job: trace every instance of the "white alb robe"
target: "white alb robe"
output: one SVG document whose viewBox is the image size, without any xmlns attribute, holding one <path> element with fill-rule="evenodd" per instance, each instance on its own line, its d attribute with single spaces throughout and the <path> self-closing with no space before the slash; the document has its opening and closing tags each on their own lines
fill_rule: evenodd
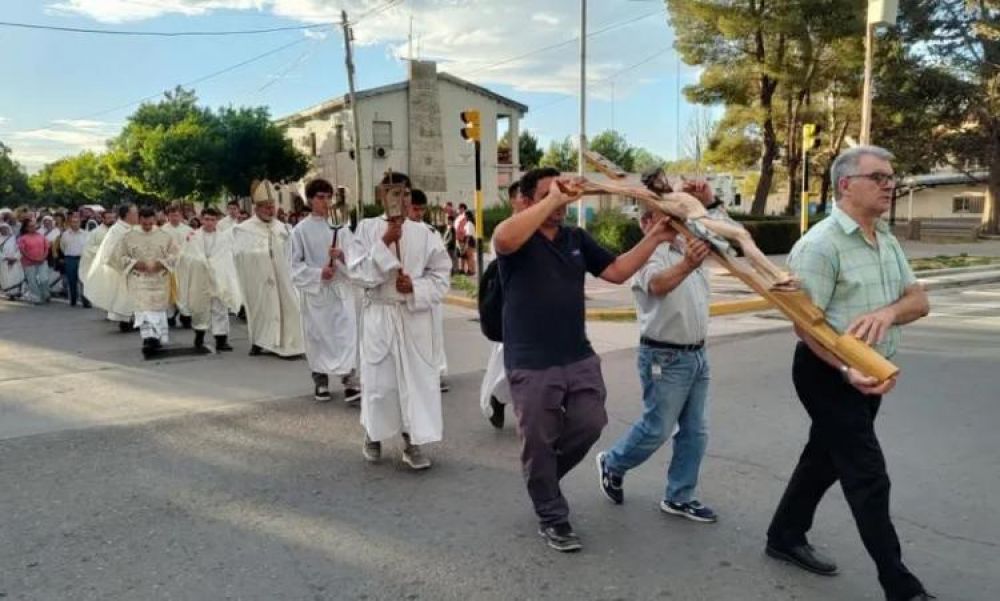
<svg viewBox="0 0 1000 601">
<path fill-rule="evenodd" d="M 108 263 L 131 226 L 122 219 L 111 226 L 103 239 L 90 267 L 85 284 L 88 299 L 95 306 L 108 311 L 108 319 L 114 321 L 131 321 L 134 310 L 128 291 L 125 276 L 114 266 Z"/>
<path fill-rule="evenodd" d="M 486 370 L 481 383 L 480 398 L 480 403 L 483 414 L 487 417 L 491 417 L 490 397 L 496 397 L 499 402 L 506 405 L 511 403 L 511 395 L 503 360 L 503 343 L 493 343 Z"/>
<path fill-rule="evenodd" d="M 246 309 L 248 326 L 251 343 L 280 356 L 294 356 L 304 353 L 301 320 L 296 295 L 290 279 L 287 256 L 290 233 L 288 226 L 275 219 L 266 223 L 255 216 L 232 228 L 234 262 L 240 285 L 240 292 Z"/>
<path fill-rule="evenodd" d="M 79 274 L 80 280 L 86 291 L 88 274 L 104 238 L 109 231 L 109 227 L 102 223 L 94 229 L 89 231 L 82 255 L 79 270 Z"/>
<path fill-rule="evenodd" d="M 207 330 L 210 322 L 216 321 L 212 328 L 213 334 L 220 335 L 227 333 L 228 312 L 237 312 L 242 303 L 235 266 L 233 261 L 232 232 L 216 232 L 209 233 L 201 229 L 193 233 L 180 253 L 176 273 L 178 285 L 178 303 L 191 311 L 194 329 Z M 213 305 L 223 304 L 226 324 L 221 324 L 222 314 L 213 320 Z"/>
<path fill-rule="evenodd" d="M 0 236 L 0 294 L 11 296 L 20 296 L 25 278 L 21 261 L 21 255 L 17 245 L 16 236 L 13 234 Z M 12 264 L 7 261 L 14 260 Z"/>
<path fill-rule="evenodd" d="M 289 261 L 292 283 L 298 289 L 306 355 L 312 373 L 347 375 L 356 368 L 358 334 L 354 288 L 348 276 L 346 261 L 338 260 L 335 264 L 335 272 L 332 280 L 324 282 L 321 277 L 323 268 L 329 265 L 329 251 L 336 237 L 336 247 L 346 252 L 350 245 L 353 235 L 348 227 L 332 228 L 324 218 L 311 217 L 300 222 L 293 230 L 289 252 Z"/>
<path fill-rule="evenodd" d="M 433 303 L 431 308 L 432 318 L 434 326 L 434 336 L 438 339 L 435 344 L 435 348 L 438 352 L 438 357 L 436 361 L 440 368 L 441 377 L 447 375 L 447 359 L 444 341 L 443 313 L 443 302 Z M 424 225 L 444 244 L 443 239 L 438 231 L 430 224 L 423 222 L 417 222 Z"/>
<path fill-rule="evenodd" d="M 443 428 L 441 413 L 439 349 L 435 348 L 441 341 L 435 336 L 431 307 L 442 300 L 448 289 L 451 261 L 439 238 L 423 225 L 407 220 L 403 223 L 398 258 L 395 244 L 391 250 L 381 241 L 388 224 L 384 217 L 364 219 L 359 225 L 347 254 L 351 279 L 366 289 L 362 322 L 361 349 L 361 373 L 362 395 L 361 420 L 371 440 L 381 441 L 407 431 L 412 443 L 418 445 L 441 440 Z M 413 280 L 413 293 L 404 295 L 395 290 L 396 277 L 400 269 Z"/>
<path fill-rule="evenodd" d="M 220 232 L 225 232 L 238 225 L 238 221 L 227 215 L 219 220 L 215 229 Z"/>
</svg>

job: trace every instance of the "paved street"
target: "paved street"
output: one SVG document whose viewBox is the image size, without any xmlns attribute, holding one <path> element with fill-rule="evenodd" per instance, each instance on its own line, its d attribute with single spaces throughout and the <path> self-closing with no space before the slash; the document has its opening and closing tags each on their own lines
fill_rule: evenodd
<svg viewBox="0 0 1000 601">
<path fill-rule="evenodd" d="M 540 542 L 518 468 L 518 442 L 512 426 L 496 432 L 478 412 L 478 386 L 488 348 L 469 312 L 448 307 L 446 329 L 453 388 L 444 398 L 446 441 L 430 449 L 436 466 L 425 474 L 410 474 L 395 457 L 373 467 L 361 460 L 358 412 L 337 402 L 315 405 L 305 363 L 248 357 L 245 330 L 237 326 L 234 354 L 146 363 L 139 358 L 137 334 L 120 335 L 93 311 L 0 304 L 0 536 L 0 598 L 16 600 L 383 600 L 799 600 L 832 601 L 881 600 L 876 579 L 839 490 L 832 490 L 820 508 L 812 540 L 841 563 L 840 577 L 815 577 L 762 556 L 763 532 L 805 438 L 807 421 L 789 382 L 792 335 L 786 322 L 771 313 L 717 318 L 712 327 L 712 438 L 703 468 L 701 497 L 722 514 L 719 525 L 698 525 L 662 515 L 657 511 L 668 449 L 626 478 L 626 505 L 613 507 L 598 492 L 591 457 L 563 482 L 586 547 L 580 555 L 558 555 Z M 883 406 L 879 429 L 893 481 L 893 507 L 907 562 L 942 601 L 992 601 L 1000 597 L 1000 527 L 993 501 L 1000 492 L 996 372 L 1000 362 L 1000 285 L 935 292 L 931 317 L 908 329 L 898 361 L 903 370 L 900 385 Z M 598 447 L 610 445 L 640 413 L 631 323 L 590 323 L 589 331 L 604 359 L 611 422 Z M 177 342 L 190 343 L 191 332 L 179 332 Z"/>
</svg>

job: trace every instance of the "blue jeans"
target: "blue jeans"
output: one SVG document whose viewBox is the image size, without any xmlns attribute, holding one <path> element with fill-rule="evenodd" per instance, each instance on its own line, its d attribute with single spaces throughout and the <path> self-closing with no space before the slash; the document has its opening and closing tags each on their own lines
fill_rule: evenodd
<svg viewBox="0 0 1000 601">
<path fill-rule="evenodd" d="M 621 475 L 646 461 L 673 433 L 674 425 L 678 426 L 673 445 L 673 453 L 667 474 L 667 482 L 664 500 L 682 504 L 693 500 L 701 463 L 707 444 L 707 423 L 705 415 L 710 374 L 705 350 L 685 351 L 654 348 L 640 344 L 637 363 L 642 386 L 644 411 L 642 416 L 605 456 L 605 464 L 612 472 Z"/>
</svg>

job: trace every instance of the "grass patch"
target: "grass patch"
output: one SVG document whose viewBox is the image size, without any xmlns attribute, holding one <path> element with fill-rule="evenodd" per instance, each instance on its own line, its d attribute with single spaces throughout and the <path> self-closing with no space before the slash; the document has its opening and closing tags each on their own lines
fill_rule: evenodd
<svg viewBox="0 0 1000 601">
<path fill-rule="evenodd" d="M 910 259 L 909 262 L 914 271 L 922 271 L 951 268 L 957 268 L 996 264 L 1000 264 L 1000 258 L 996 257 L 969 256 L 966 252 L 956 256 L 944 255 L 939 255 L 934 257 L 914 259 Z"/>
<path fill-rule="evenodd" d="M 470 298 L 477 298 L 477 292 L 478 288 L 477 283 L 477 277 L 472 277 L 462 274 L 456 274 L 451 276 L 451 288 L 452 290 L 463 294 Z"/>
</svg>

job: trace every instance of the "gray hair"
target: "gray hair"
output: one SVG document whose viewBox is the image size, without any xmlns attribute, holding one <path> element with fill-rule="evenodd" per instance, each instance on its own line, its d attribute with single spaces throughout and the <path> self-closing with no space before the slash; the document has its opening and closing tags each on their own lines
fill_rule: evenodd
<svg viewBox="0 0 1000 601">
<path fill-rule="evenodd" d="M 854 175 L 858 175 L 858 167 L 860 160 L 863 156 L 872 156 L 890 162 L 894 159 L 894 155 L 886 149 L 878 146 L 858 146 L 849 149 L 839 154 L 834 161 L 831 168 L 831 183 L 834 189 L 834 194 L 837 199 L 840 195 L 839 190 L 839 182 L 841 178 Z"/>
</svg>

